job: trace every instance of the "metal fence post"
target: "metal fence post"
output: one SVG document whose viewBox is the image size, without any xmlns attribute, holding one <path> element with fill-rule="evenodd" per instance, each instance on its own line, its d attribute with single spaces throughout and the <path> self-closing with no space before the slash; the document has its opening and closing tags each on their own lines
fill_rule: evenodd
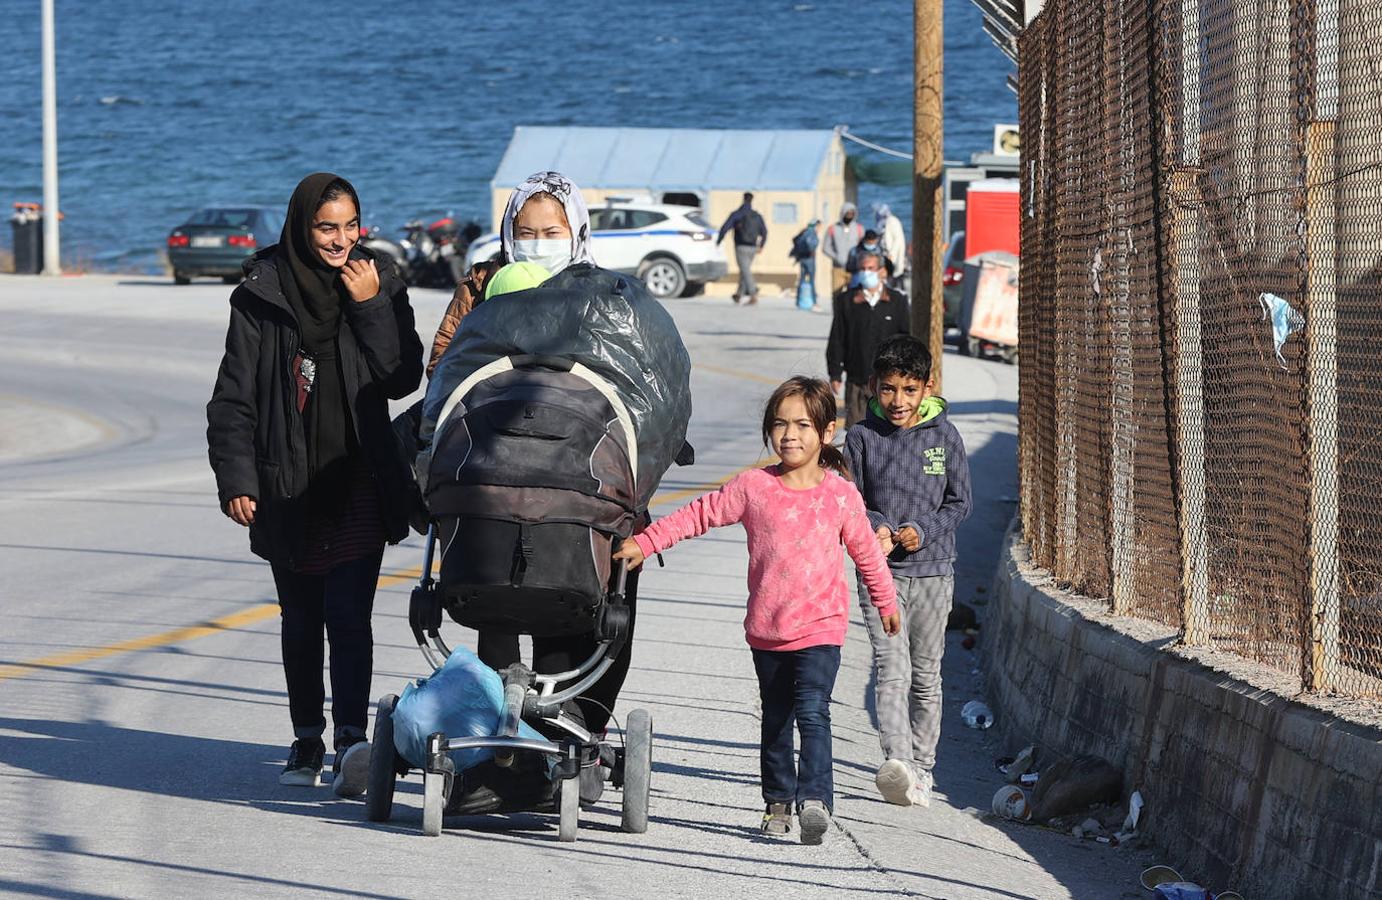
<svg viewBox="0 0 1382 900">
<path fill-rule="evenodd" d="M 1135 188 L 1135 112 L 1129 97 L 1129 60 L 1119 51 L 1127 42 L 1126 26 L 1128 14 L 1124 1 L 1118 0 L 1110 5 L 1115 13 L 1114 40 L 1107 40 L 1106 60 L 1117 73 L 1118 92 L 1110 97 L 1111 114 L 1118 123 L 1117 189 L 1112 201 L 1110 287 L 1107 297 L 1112 348 L 1109 403 L 1111 444 L 1110 455 L 1111 611 L 1117 616 L 1131 613 L 1134 591 L 1133 563 L 1134 547 L 1133 485 L 1137 429 L 1133 420 L 1133 348 L 1129 270 L 1132 239 L 1128 210 Z M 1095 294 L 1100 294 L 1100 277 L 1095 273 Z"/>
<path fill-rule="evenodd" d="M 1201 228 L 1197 186 L 1193 182 L 1200 172 L 1200 47 L 1199 6 L 1195 0 L 1184 0 L 1181 5 L 1181 42 L 1180 53 L 1182 85 L 1180 173 L 1172 175 L 1168 186 L 1173 204 L 1178 206 L 1168 229 L 1172 248 L 1171 256 L 1175 271 L 1176 347 L 1172 375 L 1177 412 L 1175 430 L 1177 481 L 1181 495 L 1180 511 L 1183 641 L 1188 644 L 1207 644 L 1209 637 L 1208 551 L 1205 524 L 1206 487 L 1204 449 L 1203 364 L 1198 273 L 1199 237 Z"/>
<path fill-rule="evenodd" d="M 1311 121 L 1306 130 L 1306 191 L 1305 216 L 1307 264 L 1306 331 L 1310 469 L 1310 588 L 1309 649 L 1305 677 L 1307 691 L 1322 692 L 1338 688 L 1340 625 L 1338 537 L 1339 526 L 1337 340 L 1336 305 L 1337 212 L 1335 121 Z M 1337 106 L 1337 66 L 1325 62 L 1317 71 L 1316 115 L 1333 117 Z M 1321 8 L 1317 31 L 1322 41 L 1337 43 L 1337 22 Z"/>
</svg>

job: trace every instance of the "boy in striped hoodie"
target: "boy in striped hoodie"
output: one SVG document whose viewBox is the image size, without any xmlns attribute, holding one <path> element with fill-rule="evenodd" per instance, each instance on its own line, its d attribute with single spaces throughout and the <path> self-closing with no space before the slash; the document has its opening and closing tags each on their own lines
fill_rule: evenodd
<svg viewBox="0 0 1382 900">
<path fill-rule="evenodd" d="M 844 448 L 847 464 L 864 499 L 867 515 L 890 566 L 902 620 L 901 634 L 889 640 L 861 578 L 858 597 L 873 646 L 880 741 L 885 760 L 874 779 L 883 797 L 894 804 L 929 806 L 941 715 L 941 663 L 945 645 L 945 630 L 954 590 L 955 529 L 971 512 L 970 474 L 962 439 L 946 414 L 946 401 L 933 394 L 932 360 L 926 345 L 908 334 L 885 340 L 874 358 L 868 416 L 849 430 Z"/>
</svg>

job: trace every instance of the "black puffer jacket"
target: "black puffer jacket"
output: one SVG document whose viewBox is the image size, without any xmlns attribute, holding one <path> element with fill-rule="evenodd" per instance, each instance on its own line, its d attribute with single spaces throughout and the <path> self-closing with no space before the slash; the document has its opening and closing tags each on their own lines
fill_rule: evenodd
<svg viewBox="0 0 1382 900">
<path fill-rule="evenodd" d="M 255 523 L 250 527 L 251 551 L 267 560 L 293 565 L 300 551 L 307 510 L 301 500 L 307 486 L 308 466 L 303 421 L 296 404 L 296 380 L 291 365 L 301 343 L 296 318 L 280 287 L 273 246 L 259 252 L 245 262 L 246 279 L 232 294 L 225 353 L 207 410 L 209 455 L 223 511 L 233 497 L 250 496 L 257 500 Z M 400 453 L 389 416 L 387 400 L 407 397 L 420 384 L 423 368 L 422 350 L 405 286 L 389 258 L 361 248 L 351 254 L 376 260 L 381 292 L 370 300 L 345 304 L 338 343 L 346 395 L 359 445 L 377 487 L 387 540 L 395 543 L 407 535 L 410 498 L 414 496 L 411 474 Z"/>
</svg>

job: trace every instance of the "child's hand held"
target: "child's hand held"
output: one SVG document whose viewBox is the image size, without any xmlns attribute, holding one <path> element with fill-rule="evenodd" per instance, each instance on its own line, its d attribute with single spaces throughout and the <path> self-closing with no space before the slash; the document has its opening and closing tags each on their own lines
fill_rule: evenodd
<svg viewBox="0 0 1382 900">
<path fill-rule="evenodd" d="M 645 556 L 635 540 L 625 538 L 613 554 L 613 559 L 627 561 L 629 571 L 636 571 L 645 560 Z"/>
<path fill-rule="evenodd" d="M 901 529 L 896 533 L 895 538 L 896 542 L 901 544 L 907 552 L 915 552 L 921 548 L 921 536 L 914 527 L 906 526 Z"/>
<path fill-rule="evenodd" d="M 890 528 L 884 525 L 877 528 L 875 534 L 884 556 L 888 556 L 892 551 L 895 545 L 893 534 Z"/>
</svg>

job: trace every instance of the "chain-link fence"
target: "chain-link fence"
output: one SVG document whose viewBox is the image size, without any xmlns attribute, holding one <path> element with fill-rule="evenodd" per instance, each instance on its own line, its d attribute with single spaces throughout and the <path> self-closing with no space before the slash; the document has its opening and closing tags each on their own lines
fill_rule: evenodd
<svg viewBox="0 0 1382 900">
<path fill-rule="evenodd" d="M 1382 106 L 1382 5 L 1373 0 L 1050 0 L 1018 41 L 1023 139 L 1021 444 L 1022 518 L 1035 561 L 1079 593 L 1108 598 L 1113 610 L 1180 628 L 1187 643 L 1228 650 L 1299 678 L 1305 689 L 1382 699 Z"/>
</svg>

